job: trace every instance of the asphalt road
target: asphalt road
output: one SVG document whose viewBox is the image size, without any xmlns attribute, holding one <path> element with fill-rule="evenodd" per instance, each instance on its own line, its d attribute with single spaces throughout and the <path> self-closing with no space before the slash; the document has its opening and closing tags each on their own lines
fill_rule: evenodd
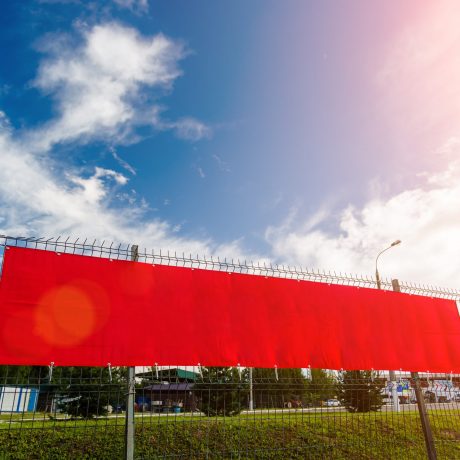
<svg viewBox="0 0 460 460">
<path fill-rule="evenodd" d="M 284 408 L 256 409 L 252 411 L 244 410 L 240 414 L 250 416 L 280 414 L 286 413 L 301 414 L 322 414 L 346 412 L 346 409 L 342 406 L 336 407 L 323 407 L 301 408 Z M 199 412 L 171 413 L 166 413 L 139 412 L 135 413 L 135 418 L 162 417 L 205 417 Z M 51 422 L 45 414 L 39 414 L 42 416 L 28 417 L 28 413 L 21 417 L 16 414 L 12 414 L 11 418 L 0 420 L 0 423 L 15 423 L 47 421 Z M 426 403 L 427 411 L 440 412 L 450 410 L 460 410 L 460 402 L 450 402 L 448 403 Z M 401 413 L 415 412 L 418 411 L 417 404 L 400 404 Z M 380 412 L 392 412 L 394 407 L 390 404 L 385 404 L 380 410 Z M 99 418 L 124 418 L 124 414 L 112 414 L 104 417 Z M 67 417 L 65 415 L 59 416 L 58 414 L 57 418 L 64 421 Z"/>
<path fill-rule="evenodd" d="M 343 406 L 329 407 L 324 406 L 323 407 L 301 408 L 260 409 L 256 409 L 253 411 L 242 411 L 241 414 L 262 413 L 272 414 L 275 413 L 311 413 L 346 412 L 346 410 Z M 426 407 L 428 411 L 432 410 L 438 412 L 444 410 L 460 410 L 460 402 L 450 402 L 448 403 L 426 403 Z M 411 403 L 409 404 L 400 404 L 400 412 L 410 412 L 419 410 L 416 403 Z M 386 404 L 379 410 L 382 412 L 392 412 L 394 407 L 390 404 Z"/>
</svg>

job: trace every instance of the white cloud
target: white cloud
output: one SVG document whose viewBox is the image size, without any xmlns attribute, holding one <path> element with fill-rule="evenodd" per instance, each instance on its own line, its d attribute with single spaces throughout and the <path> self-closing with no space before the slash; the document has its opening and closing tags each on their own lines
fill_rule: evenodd
<svg viewBox="0 0 460 460">
<path fill-rule="evenodd" d="M 189 117 L 175 122 L 162 123 L 159 117 L 160 108 L 153 97 L 149 98 L 146 89 L 171 90 L 174 80 L 182 74 L 177 64 L 185 55 L 184 46 L 160 34 L 150 37 L 141 36 L 136 30 L 116 23 L 107 23 L 88 28 L 83 27 L 80 31 L 83 40 L 81 44 L 71 43 L 68 38 L 54 36 L 44 43 L 43 48 L 49 55 L 40 65 L 34 84 L 45 93 L 53 95 L 56 101 L 58 116 L 40 129 L 32 133 L 29 141 L 38 150 L 47 150 L 58 143 L 78 140 L 82 142 L 98 139 L 109 139 L 113 143 L 128 139 L 136 125 L 157 124 L 160 129 L 170 129 L 176 131 L 179 137 L 189 140 L 195 140 L 208 136 L 209 130 L 204 124 Z"/>
<path fill-rule="evenodd" d="M 266 238 L 272 248 L 274 256 L 278 261 L 312 267 L 320 267 L 337 271 L 372 274 L 375 268 L 375 258 L 378 252 L 398 238 L 404 242 L 383 256 L 379 263 L 382 274 L 408 281 L 415 281 L 459 288 L 458 262 L 460 258 L 460 220 L 457 213 L 460 208 L 460 160 L 452 162 L 447 170 L 435 175 L 431 174 L 423 186 L 397 193 L 385 199 L 373 199 L 360 208 L 349 206 L 338 214 L 338 226 L 335 232 L 327 232 L 321 229 L 322 218 L 310 220 L 306 225 L 295 226 L 292 221 L 278 227 L 274 226 L 267 229 Z"/>
</svg>

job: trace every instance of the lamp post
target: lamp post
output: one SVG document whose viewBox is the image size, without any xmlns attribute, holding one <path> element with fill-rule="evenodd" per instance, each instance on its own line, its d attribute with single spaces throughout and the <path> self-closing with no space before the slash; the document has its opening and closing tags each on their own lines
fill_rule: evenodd
<svg viewBox="0 0 460 460">
<path fill-rule="evenodd" d="M 393 406 L 393 412 L 400 412 L 399 398 L 397 392 L 396 376 L 395 371 L 389 370 L 389 379 L 391 383 L 391 387 Z M 399 245 L 401 242 L 401 240 L 395 240 L 392 244 L 380 252 L 378 254 L 376 258 L 375 265 L 375 271 L 377 286 L 378 289 L 381 289 L 381 283 L 380 276 L 378 270 L 378 260 L 381 255 L 388 250 L 395 246 Z"/>
<path fill-rule="evenodd" d="M 375 265 L 375 271 L 377 286 L 378 289 L 381 289 L 381 283 L 380 276 L 378 270 L 378 260 L 381 255 L 388 250 L 395 246 L 399 245 L 401 242 L 401 240 L 395 240 L 390 246 L 379 252 L 376 258 Z"/>
</svg>

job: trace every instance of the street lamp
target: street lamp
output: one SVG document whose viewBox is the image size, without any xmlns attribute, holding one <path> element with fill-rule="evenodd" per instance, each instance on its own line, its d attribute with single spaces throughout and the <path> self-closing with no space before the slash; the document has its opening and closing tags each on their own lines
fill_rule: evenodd
<svg viewBox="0 0 460 460">
<path fill-rule="evenodd" d="M 376 258 L 375 265 L 375 271 L 377 286 L 378 289 L 381 289 L 381 283 L 380 276 L 378 270 L 378 265 L 377 267 L 379 257 L 385 252 L 395 246 L 399 245 L 401 242 L 401 240 L 395 240 L 395 241 L 391 243 L 392 244 L 380 252 L 379 253 Z"/>
<path fill-rule="evenodd" d="M 389 370 L 389 379 L 391 383 L 391 389 L 393 405 L 393 412 L 400 412 L 399 397 L 398 398 L 397 388 L 396 375 L 395 371 Z M 375 267 L 375 271 L 377 284 L 377 288 L 381 290 L 381 283 L 377 265 L 379 257 L 385 252 L 395 246 L 399 245 L 402 241 L 398 239 L 391 243 L 391 245 L 386 248 L 379 253 L 376 258 Z"/>
</svg>

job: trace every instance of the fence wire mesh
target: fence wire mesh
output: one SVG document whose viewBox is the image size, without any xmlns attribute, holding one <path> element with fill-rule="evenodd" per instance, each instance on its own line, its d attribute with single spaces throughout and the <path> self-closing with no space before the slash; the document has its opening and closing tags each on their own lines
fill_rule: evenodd
<svg viewBox="0 0 460 460">
<path fill-rule="evenodd" d="M 137 368 L 135 403 L 135 459 L 259 458 L 282 459 L 290 458 L 385 459 L 389 458 L 418 459 L 426 457 L 424 439 L 415 398 L 415 382 L 409 373 L 397 373 L 397 391 L 401 411 L 395 413 L 388 374 L 369 371 L 343 371 L 284 369 L 252 369 L 252 380 L 248 369 L 228 368 L 183 368 L 171 366 L 159 368 Z M 13 367 L 1 366 L 0 371 L 0 443 L 3 459 L 82 458 L 109 459 L 123 458 L 126 388 L 126 370 L 102 368 L 57 368 L 52 371 L 45 367 Z M 419 378 L 432 427 L 438 458 L 460 458 L 460 375 L 423 375 Z"/>
<path fill-rule="evenodd" d="M 371 288 L 377 288 L 376 280 L 373 276 L 341 273 L 275 264 L 264 262 L 256 262 L 244 260 L 203 256 L 159 250 L 150 250 L 139 248 L 137 252 L 137 260 L 143 263 L 158 264 L 239 273 L 294 279 Z M 74 238 L 61 238 L 15 237 L 0 235 L 0 257 L 7 246 L 15 246 L 59 252 L 120 260 L 131 260 L 133 244 L 124 245 L 111 242 Z M 402 281 L 400 285 L 401 292 L 426 296 L 450 299 L 460 301 L 460 290 L 413 283 Z M 392 281 L 388 279 L 381 279 L 381 288 L 388 291 L 393 289 Z"/>
<path fill-rule="evenodd" d="M 426 458 L 426 448 L 415 391 L 418 382 L 432 429 L 437 458 L 460 458 L 460 375 L 423 373 L 417 376 L 400 370 L 392 381 L 388 372 L 362 371 L 336 371 L 317 369 L 272 369 L 181 367 L 176 366 L 158 367 L 153 362 L 151 368 L 137 367 L 135 382 L 135 459 L 193 459 L 230 458 L 247 459 L 326 458 L 349 459 Z M 115 459 L 124 457 L 126 400 L 128 372 L 126 368 L 49 367 L 0 366 L 0 459 Z M 282 266 L 171 253 L 140 250 L 136 252 L 139 262 L 180 266 L 375 288 L 375 280 L 370 277 L 323 272 Z M 19 238 L 0 236 L 0 255 L 7 245 L 131 261 L 133 247 L 112 244 L 65 239 Z M 401 282 L 401 292 L 460 300 L 460 291 Z M 392 281 L 382 280 L 382 288 L 392 289 Z M 164 346 L 174 346 L 174 330 L 171 330 L 171 342 Z"/>
</svg>

